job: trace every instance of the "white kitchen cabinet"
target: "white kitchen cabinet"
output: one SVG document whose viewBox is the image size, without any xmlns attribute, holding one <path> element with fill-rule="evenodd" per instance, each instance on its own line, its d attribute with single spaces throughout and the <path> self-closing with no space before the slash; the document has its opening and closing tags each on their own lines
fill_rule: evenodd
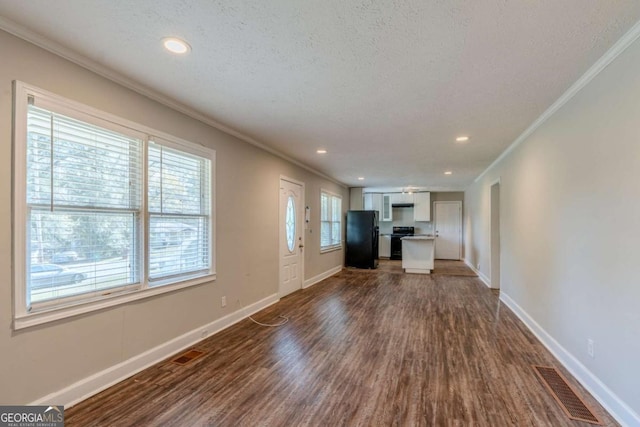
<svg viewBox="0 0 640 427">
<path fill-rule="evenodd" d="M 381 219 L 382 205 L 382 193 L 364 193 L 363 199 L 364 210 L 374 210 L 378 212 L 378 218 Z"/>
<path fill-rule="evenodd" d="M 392 207 L 392 194 L 382 194 L 382 202 L 380 218 L 379 220 L 388 222 L 393 220 Z"/>
<path fill-rule="evenodd" d="M 430 196 L 430 192 L 422 192 L 418 193 L 414 193 L 414 221 L 419 222 L 427 222 L 431 221 Z"/>
<path fill-rule="evenodd" d="M 413 204 L 414 202 L 414 194 L 406 193 L 394 193 L 392 199 L 392 204 Z"/>
<path fill-rule="evenodd" d="M 391 252 L 391 236 L 389 235 L 380 235 L 379 238 L 379 257 L 382 258 L 390 258 Z"/>
</svg>

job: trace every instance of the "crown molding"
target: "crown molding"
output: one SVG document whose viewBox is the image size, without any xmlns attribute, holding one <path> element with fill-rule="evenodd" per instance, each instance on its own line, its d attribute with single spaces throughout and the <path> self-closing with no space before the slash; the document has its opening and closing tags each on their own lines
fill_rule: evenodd
<svg viewBox="0 0 640 427">
<path fill-rule="evenodd" d="M 478 182 L 484 175 L 499 163 L 532 134 L 588 84 L 615 59 L 640 37 L 640 20 L 627 32 L 566 91 L 545 111 L 495 160 L 474 180 L 474 183 Z"/>
<path fill-rule="evenodd" d="M 157 102 L 207 125 L 228 134 L 265 151 L 345 188 L 349 188 L 346 184 L 295 159 L 261 142 L 217 121 L 210 117 L 188 106 L 162 94 L 144 85 L 110 69 L 70 49 L 0 15 L 0 29 L 50 52 L 90 71 Z"/>
</svg>

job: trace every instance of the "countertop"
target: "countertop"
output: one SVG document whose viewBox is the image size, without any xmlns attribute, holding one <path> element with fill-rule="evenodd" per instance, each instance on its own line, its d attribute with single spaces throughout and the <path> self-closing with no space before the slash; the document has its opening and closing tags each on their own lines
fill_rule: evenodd
<svg viewBox="0 0 640 427">
<path fill-rule="evenodd" d="M 407 236 L 400 239 L 402 240 L 434 240 L 435 238 L 435 236 L 431 235 L 415 235 L 411 236 Z"/>
</svg>

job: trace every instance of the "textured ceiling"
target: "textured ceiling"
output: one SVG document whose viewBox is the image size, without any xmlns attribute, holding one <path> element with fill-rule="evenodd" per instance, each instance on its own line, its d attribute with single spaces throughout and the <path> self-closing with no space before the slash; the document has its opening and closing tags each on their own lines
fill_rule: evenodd
<svg viewBox="0 0 640 427">
<path fill-rule="evenodd" d="M 0 15 L 146 87 L 150 88 L 344 183 L 357 186 L 419 186 L 462 189 L 471 182 L 616 41 L 640 18 L 640 0 L 549 0 L 527 1 L 491 0 L 335 0 L 313 1 L 283 0 L 198 0 L 93 0 L 0 0 Z M 194 50 L 186 57 L 171 56 L 162 49 L 160 41 L 165 36 L 183 37 Z M 469 144 L 455 144 L 456 135 L 471 135 Z M 329 153 L 320 157 L 315 150 L 324 147 Z"/>
</svg>

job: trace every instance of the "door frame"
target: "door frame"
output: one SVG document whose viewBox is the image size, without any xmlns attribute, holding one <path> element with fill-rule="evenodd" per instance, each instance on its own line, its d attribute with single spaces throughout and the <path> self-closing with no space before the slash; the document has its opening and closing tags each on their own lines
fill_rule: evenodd
<svg viewBox="0 0 640 427">
<path fill-rule="evenodd" d="M 437 224 L 437 205 L 452 204 L 456 204 L 459 208 L 460 218 L 458 236 L 458 260 L 462 260 L 462 239 L 463 231 L 462 233 L 463 218 L 462 205 L 462 201 L 435 201 L 433 209 L 434 213 L 434 232 Z M 435 247 L 434 249 L 434 258 L 435 256 Z"/>
<path fill-rule="evenodd" d="M 489 184 L 490 200 L 490 266 L 490 288 L 495 289 L 500 289 L 502 280 L 501 273 L 502 273 L 501 262 L 501 207 L 502 203 L 501 198 L 502 194 L 501 187 L 501 179 L 500 178 Z M 496 189 L 496 200 L 494 200 L 494 186 Z M 497 202 L 497 209 L 494 209 L 494 202 Z"/>
<path fill-rule="evenodd" d="M 280 175 L 278 183 L 278 239 L 278 297 L 283 298 L 282 281 L 282 265 L 284 260 L 284 256 L 282 252 L 283 239 L 283 235 L 282 231 L 284 227 L 284 213 L 282 207 L 281 192 L 280 190 L 283 180 L 301 186 L 301 194 L 300 201 L 301 207 L 300 212 L 296 212 L 296 216 L 302 216 L 297 219 L 301 219 L 301 244 L 305 247 L 305 232 L 306 228 L 305 223 L 305 183 L 301 181 L 294 179 L 284 175 Z M 301 285 L 300 289 L 304 288 L 305 275 L 304 277 L 305 254 L 304 247 L 300 257 L 300 267 Z"/>
</svg>

